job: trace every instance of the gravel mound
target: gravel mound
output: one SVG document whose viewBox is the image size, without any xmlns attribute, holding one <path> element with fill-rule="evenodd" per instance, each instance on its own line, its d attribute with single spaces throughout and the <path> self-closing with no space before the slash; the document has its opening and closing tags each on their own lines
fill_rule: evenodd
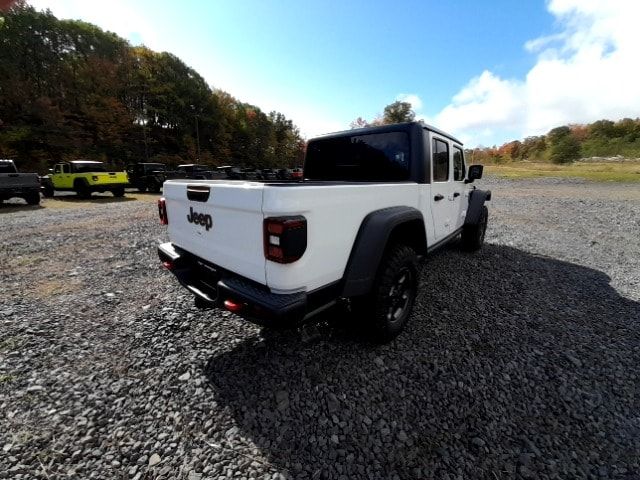
<svg viewBox="0 0 640 480">
<path fill-rule="evenodd" d="M 76 208 L 14 208 L 0 213 L 0 478 L 208 479 L 227 478 L 293 479 L 554 478 L 640 478 L 640 252 L 637 186 L 565 183 L 541 180 L 511 182 L 491 179 L 481 182 L 493 190 L 487 246 L 475 254 L 466 254 L 451 246 L 430 257 L 424 264 L 421 293 L 408 328 L 395 342 L 381 347 L 367 342 L 339 311 L 327 313 L 316 330 L 301 333 L 264 331 L 225 312 L 195 310 L 192 299 L 169 274 L 160 269 L 155 246 L 167 238 L 152 201 L 113 201 Z"/>
</svg>

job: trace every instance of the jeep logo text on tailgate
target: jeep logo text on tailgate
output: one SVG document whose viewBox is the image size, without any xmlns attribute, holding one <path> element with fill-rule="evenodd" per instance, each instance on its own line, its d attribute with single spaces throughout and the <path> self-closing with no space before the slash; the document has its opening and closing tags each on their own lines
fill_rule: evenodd
<svg viewBox="0 0 640 480">
<path fill-rule="evenodd" d="M 190 213 L 187 217 L 188 222 L 198 225 L 204 226 L 207 231 L 212 227 L 212 219 L 211 215 L 194 212 L 193 207 L 190 208 Z"/>
</svg>

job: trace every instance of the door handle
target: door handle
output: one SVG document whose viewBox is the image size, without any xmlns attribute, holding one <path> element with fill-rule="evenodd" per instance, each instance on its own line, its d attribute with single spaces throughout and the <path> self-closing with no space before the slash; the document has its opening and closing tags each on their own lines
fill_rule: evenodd
<svg viewBox="0 0 640 480">
<path fill-rule="evenodd" d="M 192 201 L 207 202 L 209 198 L 210 194 L 210 186 L 191 185 L 187 185 L 187 198 Z"/>
<path fill-rule="evenodd" d="M 460 193 L 459 192 L 455 192 L 453 195 L 454 199 L 455 198 L 460 196 Z"/>
<path fill-rule="evenodd" d="M 438 194 L 434 196 L 434 200 L 436 201 L 440 201 L 440 200 L 444 199 L 444 196 L 440 194 Z"/>
</svg>

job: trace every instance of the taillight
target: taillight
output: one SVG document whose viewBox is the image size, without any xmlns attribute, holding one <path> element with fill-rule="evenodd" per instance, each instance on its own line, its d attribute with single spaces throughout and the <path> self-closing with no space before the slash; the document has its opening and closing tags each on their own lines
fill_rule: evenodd
<svg viewBox="0 0 640 480">
<path fill-rule="evenodd" d="M 278 263 L 291 263 L 296 261 L 301 258 L 305 251 L 307 246 L 307 222 L 304 216 L 293 216 L 289 217 L 275 217 L 264 219 L 264 242 L 265 258 Z"/>
<path fill-rule="evenodd" d="M 242 303 L 239 303 L 229 299 L 224 301 L 224 306 L 228 311 L 236 313 L 242 310 L 243 310 L 244 306 Z"/>
<path fill-rule="evenodd" d="M 168 225 L 168 219 L 165 198 L 159 198 L 157 204 L 158 202 L 158 210 L 159 214 L 160 222 L 163 225 Z"/>
</svg>

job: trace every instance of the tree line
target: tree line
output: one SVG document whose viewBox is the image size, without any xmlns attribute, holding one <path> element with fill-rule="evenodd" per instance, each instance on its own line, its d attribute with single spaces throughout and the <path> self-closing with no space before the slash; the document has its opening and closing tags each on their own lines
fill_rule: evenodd
<svg viewBox="0 0 640 480">
<path fill-rule="evenodd" d="M 100 160 L 120 166 L 131 162 L 158 161 L 172 165 L 189 162 L 223 165 L 227 164 L 259 167 L 289 167 L 301 164 L 304 151 L 304 142 L 296 126 L 280 112 L 265 113 L 257 107 L 236 99 L 224 91 L 212 89 L 198 73 L 171 53 L 153 51 L 143 46 L 132 46 L 123 38 L 82 21 L 57 19 L 50 11 L 38 11 L 22 0 L 17 2 L 5 15 L 0 24 L 0 158 L 14 158 L 22 170 L 46 171 L 53 163 L 80 158 Z"/>
<path fill-rule="evenodd" d="M 568 163 L 580 158 L 621 156 L 628 158 L 640 158 L 640 118 L 632 119 L 626 118 L 619 121 L 601 120 L 586 125 L 574 124 L 554 128 L 545 135 L 528 137 L 522 140 L 511 141 L 499 146 L 467 149 L 467 158 L 475 163 L 498 163 L 524 160 L 541 162 Z M 395 101 L 384 108 L 383 113 L 378 115 L 371 121 L 359 117 L 351 122 L 351 128 L 357 128 L 413 121 L 415 114 L 409 102 Z"/>
<path fill-rule="evenodd" d="M 545 135 L 528 137 L 521 141 L 517 140 L 506 143 L 498 147 L 479 147 L 468 151 L 467 155 L 477 163 L 519 161 L 524 160 L 538 162 L 568 163 L 580 158 L 621 156 L 627 158 L 640 158 L 640 118 L 633 119 L 625 118 L 618 121 L 600 120 L 590 124 L 574 124 L 562 126 L 553 129 Z"/>
</svg>

